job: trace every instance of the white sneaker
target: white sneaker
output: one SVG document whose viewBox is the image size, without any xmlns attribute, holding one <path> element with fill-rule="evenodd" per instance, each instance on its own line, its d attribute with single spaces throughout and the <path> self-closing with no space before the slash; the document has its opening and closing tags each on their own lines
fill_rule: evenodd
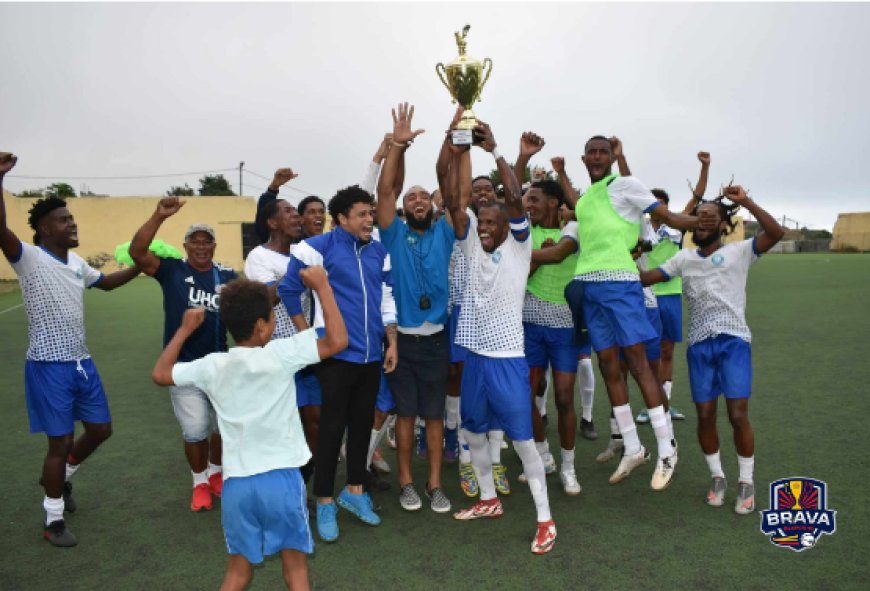
<svg viewBox="0 0 870 591">
<path fill-rule="evenodd" d="M 605 450 L 596 456 L 596 461 L 599 463 L 606 463 L 608 462 L 619 454 L 623 452 L 624 448 L 624 443 L 622 438 L 611 438 Z"/>
<path fill-rule="evenodd" d="M 635 454 L 624 454 L 616 470 L 609 479 L 609 484 L 615 484 L 628 477 L 633 470 L 639 466 L 645 463 L 649 460 L 649 454 L 643 445 Z"/>
<path fill-rule="evenodd" d="M 572 496 L 580 495 L 582 488 L 576 476 L 576 471 L 572 468 L 568 470 L 561 470 L 559 475 L 565 494 Z"/>
<path fill-rule="evenodd" d="M 372 461 L 372 465 L 380 472 L 386 474 L 391 472 L 390 466 L 385 459 L 381 456 L 375 456 Z"/>
<path fill-rule="evenodd" d="M 664 458 L 660 457 L 658 458 L 655 470 L 651 480 L 651 488 L 654 490 L 664 490 L 670 483 L 673 477 L 674 471 L 678 461 L 678 457 L 676 453 L 672 455 Z"/>
</svg>

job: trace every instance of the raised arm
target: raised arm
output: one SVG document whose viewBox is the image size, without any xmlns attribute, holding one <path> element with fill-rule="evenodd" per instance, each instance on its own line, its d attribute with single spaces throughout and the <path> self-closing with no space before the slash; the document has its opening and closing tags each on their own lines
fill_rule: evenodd
<svg viewBox="0 0 870 591">
<path fill-rule="evenodd" d="M 665 204 L 661 203 L 649 212 L 652 218 L 673 228 L 683 231 L 694 230 L 697 226 L 698 220 L 697 216 L 671 212 Z"/>
<path fill-rule="evenodd" d="M 6 174 L 14 167 L 17 162 L 17 158 L 14 154 L 5 152 L 0 152 L 0 248 L 3 252 L 5 257 L 9 260 L 15 261 L 19 259 L 21 255 L 21 243 L 18 237 L 8 228 L 6 211 L 3 196 L 3 180 Z"/>
<path fill-rule="evenodd" d="M 298 176 L 291 168 L 280 168 L 274 173 L 273 178 L 266 190 L 258 199 L 257 208 L 255 218 L 255 232 L 258 238 L 261 243 L 268 241 L 269 237 L 269 231 L 265 220 L 262 216 L 262 210 L 268 202 L 276 200 L 280 191 L 280 187 Z"/>
<path fill-rule="evenodd" d="M 783 228 L 767 211 L 762 208 L 749 197 L 740 185 L 730 186 L 725 188 L 725 194 L 730 200 L 744 208 L 752 214 L 757 220 L 763 230 L 755 236 L 755 249 L 758 254 L 766 252 L 782 239 L 785 232 Z"/>
<path fill-rule="evenodd" d="M 696 186 L 692 187 L 691 183 L 687 180 L 692 196 L 682 212 L 684 214 L 690 214 L 701 200 L 705 194 L 708 180 L 709 169 L 711 160 L 709 152 L 699 152 L 697 156 L 701 164 L 701 168 L 698 182 Z"/>
<path fill-rule="evenodd" d="M 184 343 L 199 327 L 205 319 L 205 308 L 188 308 L 184 313 L 181 324 L 172 338 L 159 357 L 152 371 L 152 379 L 157 385 L 166 386 L 173 386 L 172 370 L 177 360 Z"/>
<path fill-rule="evenodd" d="M 544 147 L 545 143 L 543 138 L 531 132 L 525 132 L 521 135 L 520 142 L 520 150 L 514 166 L 514 174 L 518 181 L 522 184 L 525 174 L 526 167 L 533 156 L 539 152 Z"/>
<path fill-rule="evenodd" d="M 465 208 L 471 194 L 471 174 L 470 151 L 469 146 L 454 146 L 448 138 L 447 142 L 449 158 L 442 196 L 444 206 L 452 220 L 455 236 L 459 239 L 464 239 L 468 233 L 470 220 Z"/>
<path fill-rule="evenodd" d="M 552 157 L 551 162 L 552 166 L 558 177 L 558 181 L 563 190 L 568 206 L 573 210 L 579 197 L 576 191 L 573 187 L 567 174 L 565 168 L 565 162 L 563 157 Z"/>
<path fill-rule="evenodd" d="M 320 302 L 323 315 L 325 336 L 317 341 L 318 354 L 321 359 L 326 359 L 344 350 L 348 344 L 348 336 L 345 324 L 336 302 L 333 291 L 329 283 L 324 267 L 308 267 L 299 271 L 303 283 L 317 293 Z"/>
<path fill-rule="evenodd" d="M 132 258 L 140 270 L 150 276 L 155 274 L 160 265 L 160 259 L 148 249 L 163 222 L 181 209 L 186 202 L 176 197 L 164 197 L 159 202 L 152 216 L 137 230 L 131 242 L 129 251 Z"/>
<path fill-rule="evenodd" d="M 525 213 L 523 208 L 521 187 L 513 170 L 503 157 L 498 151 L 496 142 L 490 126 L 482 121 L 475 130 L 480 139 L 477 145 L 492 155 L 496 162 L 499 173 L 501 177 L 505 192 L 505 204 L 510 218 L 516 218 L 525 217 Z"/>
<path fill-rule="evenodd" d="M 624 153 L 623 145 L 620 139 L 614 136 L 615 137 L 608 138 L 612 148 L 613 154 L 617 161 L 619 174 L 624 177 L 631 176 L 631 172 L 628 166 Z"/>
<path fill-rule="evenodd" d="M 387 153 L 377 186 L 377 196 L 378 200 L 377 213 L 377 221 L 380 228 L 384 229 L 390 226 L 395 218 L 398 197 L 402 187 L 396 183 L 400 170 L 404 171 L 404 155 L 405 151 L 417 136 L 425 131 L 421 129 L 415 131 L 411 129 L 411 125 L 414 112 L 414 106 L 407 103 L 400 103 L 397 109 L 393 109 L 392 113 L 394 125 L 390 148 Z"/>
</svg>

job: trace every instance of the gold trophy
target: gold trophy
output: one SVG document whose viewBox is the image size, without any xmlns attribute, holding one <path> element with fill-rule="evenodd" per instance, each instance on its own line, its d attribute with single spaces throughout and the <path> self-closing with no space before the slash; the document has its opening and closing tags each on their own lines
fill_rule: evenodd
<svg viewBox="0 0 870 591">
<path fill-rule="evenodd" d="M 465 110 L 457 127 L 452 133 L 452 142 L 457 145 L 469 145 L 473 143 L 473 137 L 472 130 L 479 124 L 470 108 L 474 102 L 479 101 L 480 94 L 490 75 L 492 67 L 492 59 L 486 58 L 481 62 L 466 55 L 466 37 L 471 25 L 465 25 L 461 32 L 455 32 L 455 37 L 460 55 L 446 66 L 439 62 L 436 66 L 436 72 L 453 99 L 453 103 L 458 102 Z"/>
</svg>

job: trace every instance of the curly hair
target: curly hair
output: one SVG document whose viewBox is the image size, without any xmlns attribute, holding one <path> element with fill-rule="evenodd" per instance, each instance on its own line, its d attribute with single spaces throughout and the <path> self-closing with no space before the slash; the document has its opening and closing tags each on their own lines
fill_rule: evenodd
<svg viewBox="0 0 870 591">
<path fill-rule="evenodd" d="M 702 205 L 712 203 L 716 204 L 719 211 L 720 219 L 725 222 L 728 227 L 722 234 L 727 235 L 731 233 L 736 226 L 736 222 L 733 220 L 733 216 L 741 206 L 735 203 L 726 204 L 724 200 L 728 198 L 723 194 L 711 200 L 702 200 L 697 203 L 693 209 L 692 214 L 697 216 Z"/>
<path fill-rule="evenodd" d="M 40 240 L 38 228 L 40 221 L 47 215 L 56 209 L 67 207 L 67 203 L 62 199 L 55 197 L 47 197 L 36 201 L 29 211 L 28 224 L 34 231 L 34 236 L 33 240 L 34 244 L 39 244 Z"/>
<path fill-rule="evenodd" d="M 372 195 L 357 185 L 355 185 L 339 190 L 330 200 L 328 206 L 328 213 L 337 223 L 339 214 L 348 217 L 350 211 L 356 203 L 364 203 L 368 205 L 373 206 L 375 202 Z"/>
<path fill-rule="evenodd" d="M 670 199 L 668 194 L 665 190 L 658 188 L 653 188 L 651 192 L 655 198 L 662 200 L 665 204 L 669 204 Z"/>
</svg>

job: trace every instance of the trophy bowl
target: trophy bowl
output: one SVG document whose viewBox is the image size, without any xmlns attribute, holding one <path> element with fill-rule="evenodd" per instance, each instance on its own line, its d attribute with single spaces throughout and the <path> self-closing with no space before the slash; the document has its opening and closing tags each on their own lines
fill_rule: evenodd
<svg viewBox="0 0 870 591">
<path fill-rule="evenodd" d="M 486 57 L 482 62 L 466 55 L 466 37 L 471 25 L 466 25 L 461 32 L 456 32 L 455 36 L 460 55 L 446 65 L 439 62 L 436 66 L 436 72 L 453 99 L 453 103 L 458 103 L 465 109 L 462 118 L 453 133 L 453 144 L 472 144 L 472 130 L 477 126 L 478 122 L 471 108 L 475 102 L 479 102 L 481 93 L 490 75 L 492 68 L 492 60 Z"/>
</svg>

